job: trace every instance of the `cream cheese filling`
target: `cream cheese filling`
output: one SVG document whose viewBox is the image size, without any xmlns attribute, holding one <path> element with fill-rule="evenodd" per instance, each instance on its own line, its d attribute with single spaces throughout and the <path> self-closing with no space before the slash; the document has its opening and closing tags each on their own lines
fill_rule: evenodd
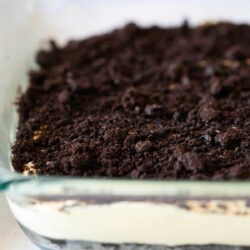
<svg viewBox="0 0 250 250">
<path fill-rule="evenodd" d="M 80 204 L 75 201 L 67 201 L 62 208 L 62 202 L 45 202 L 23 207 L 9 201 L 12 210 L 17 219 L 22 225 L 36 233 L 46 237 L 56 239 L 79 240 L 110 243 L 129 243 L 146 244 L 169 245 L 204 244 L 250 245 L 250 215 L 244 215 L 205 213 L 190 210 L 169 204 L 156 204 L 148 202 L 120 202 L 102 205 L 98 204 Z"/>
</svg>

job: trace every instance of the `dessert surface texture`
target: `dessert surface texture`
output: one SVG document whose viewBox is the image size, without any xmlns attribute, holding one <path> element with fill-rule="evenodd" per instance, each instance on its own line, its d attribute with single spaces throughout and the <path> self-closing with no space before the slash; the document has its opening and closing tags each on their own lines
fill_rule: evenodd
<svg viewBox="0 0 250 250">
<path fill-rule="evenodd" d="M 46 175 L 63 175 L 91 177 L 105 177 L 173 179 L 206 179 L 210 180 L 235 179 L 250 179 L 250 25 L 226 23 L 208 24 L 192 28 L 185 22 L 182 26 L 169 28 L 152 27 L 142 28 L 132 23 L 111 32 L 79 41 L 71 41 L 64 47 L 57 46 L 55 42 L 51 42 L 51 49 L 39 51 L 36 58 L 40 69 L 30 72 L 30 82 L 28 88 L 18 100 L 19 123 L 15 143 L 13 147 L 13 165 L 16 170 L 25 174 Z"/>
</svg>

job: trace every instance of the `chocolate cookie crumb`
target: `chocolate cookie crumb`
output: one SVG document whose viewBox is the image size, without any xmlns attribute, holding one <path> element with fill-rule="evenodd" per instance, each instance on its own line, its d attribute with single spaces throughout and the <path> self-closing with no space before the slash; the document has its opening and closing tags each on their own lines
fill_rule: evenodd
<svg viewBox="0 0 250 250">
<path fill-rule="evenodd" d="M 42 50 L 36 55 L 39 69 L 30 73 L 30 83 L 28 89 L 21 97 L 18 103 L 20 119 L 15 143 L 12 148 L 14 169 L 24 174 L 47 175 L 65 175 L 89 177 L 153 178 L 164 179 L 250 179 L 250 173 L 250 49 L 250 26 L 244 24 L 238 25 L 227 23 L 208 24 L 193 28 L 186 22 L 180 27 L 164 28 L 156 27 L 142 28 L 132 24 L 105 34 L 78 41 L 70 41 L 66 46 L 61 48 L 52 41 L 50 50 Z"/>
</svg>

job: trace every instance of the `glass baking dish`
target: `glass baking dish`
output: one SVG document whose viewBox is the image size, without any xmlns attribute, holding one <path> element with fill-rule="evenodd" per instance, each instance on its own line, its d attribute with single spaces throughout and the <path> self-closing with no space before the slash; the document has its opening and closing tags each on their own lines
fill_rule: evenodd
<svg viewBox="0 0 250 250">
<path fill-rule="evenodd" d="M 0 118 L 0 190 L 5 192 L 11 209 L 19 224 L 34 243 L 44 249 L 156 249 L 163 250 L 170 246 L 178 246 L 197 245 L 199 250 L 208 245 L 215 245 L 235 246 L 250 246 L 250 182 L 211 182 L 181 181 L 96 179 L 56 177 L 41 176 L 37 177 L 23 176 L 12 171 L 11 162 L 11 146 L 14 140 L 16 127 L 18 119 L 14 103 L 20 91 L 24 90 L 28 82 L 28 71 L 36 66 L 34 62 L 35 52 L 41 47 L 46 46 L 48 39 L 52 38 L 61 44 L 70 39 L 76 39 L 107 31 L 131 21 L 144 25 L 171 25 L 178 24 L 187 17 L 193 25 L 206 20 L 227 20 L 248 22 L 250 18 L 248 14 L 250 3 L 246 1 L 215 1 L 203 2 L 194 0 L 189 2 L 178 0 L 174 1 L 107 1 L 95 0 L 90 2 L 77 0 L 69 1 L 56 0 L 46 1 L 16 0 L 14 5 L 12 1 L 2 0 L 0 4 L 0 44 Z"/>
</svg>

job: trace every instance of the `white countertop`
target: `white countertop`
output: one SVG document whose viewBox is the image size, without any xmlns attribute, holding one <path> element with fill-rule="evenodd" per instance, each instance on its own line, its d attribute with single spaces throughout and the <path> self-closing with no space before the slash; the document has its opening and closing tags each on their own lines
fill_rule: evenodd
<svg viewBox="0 0 250 250">
<path fill-rule="evenodd" d="M 0 236 L 1 234 L 0 241 L 0 249 L 5 250 L 37 250 L 40 249 L 31 243 L 31 242 L 22 231 L 16 222 L 9 208 L 5 198 L 4 195 L 0 194 Z"/>
</svg>

